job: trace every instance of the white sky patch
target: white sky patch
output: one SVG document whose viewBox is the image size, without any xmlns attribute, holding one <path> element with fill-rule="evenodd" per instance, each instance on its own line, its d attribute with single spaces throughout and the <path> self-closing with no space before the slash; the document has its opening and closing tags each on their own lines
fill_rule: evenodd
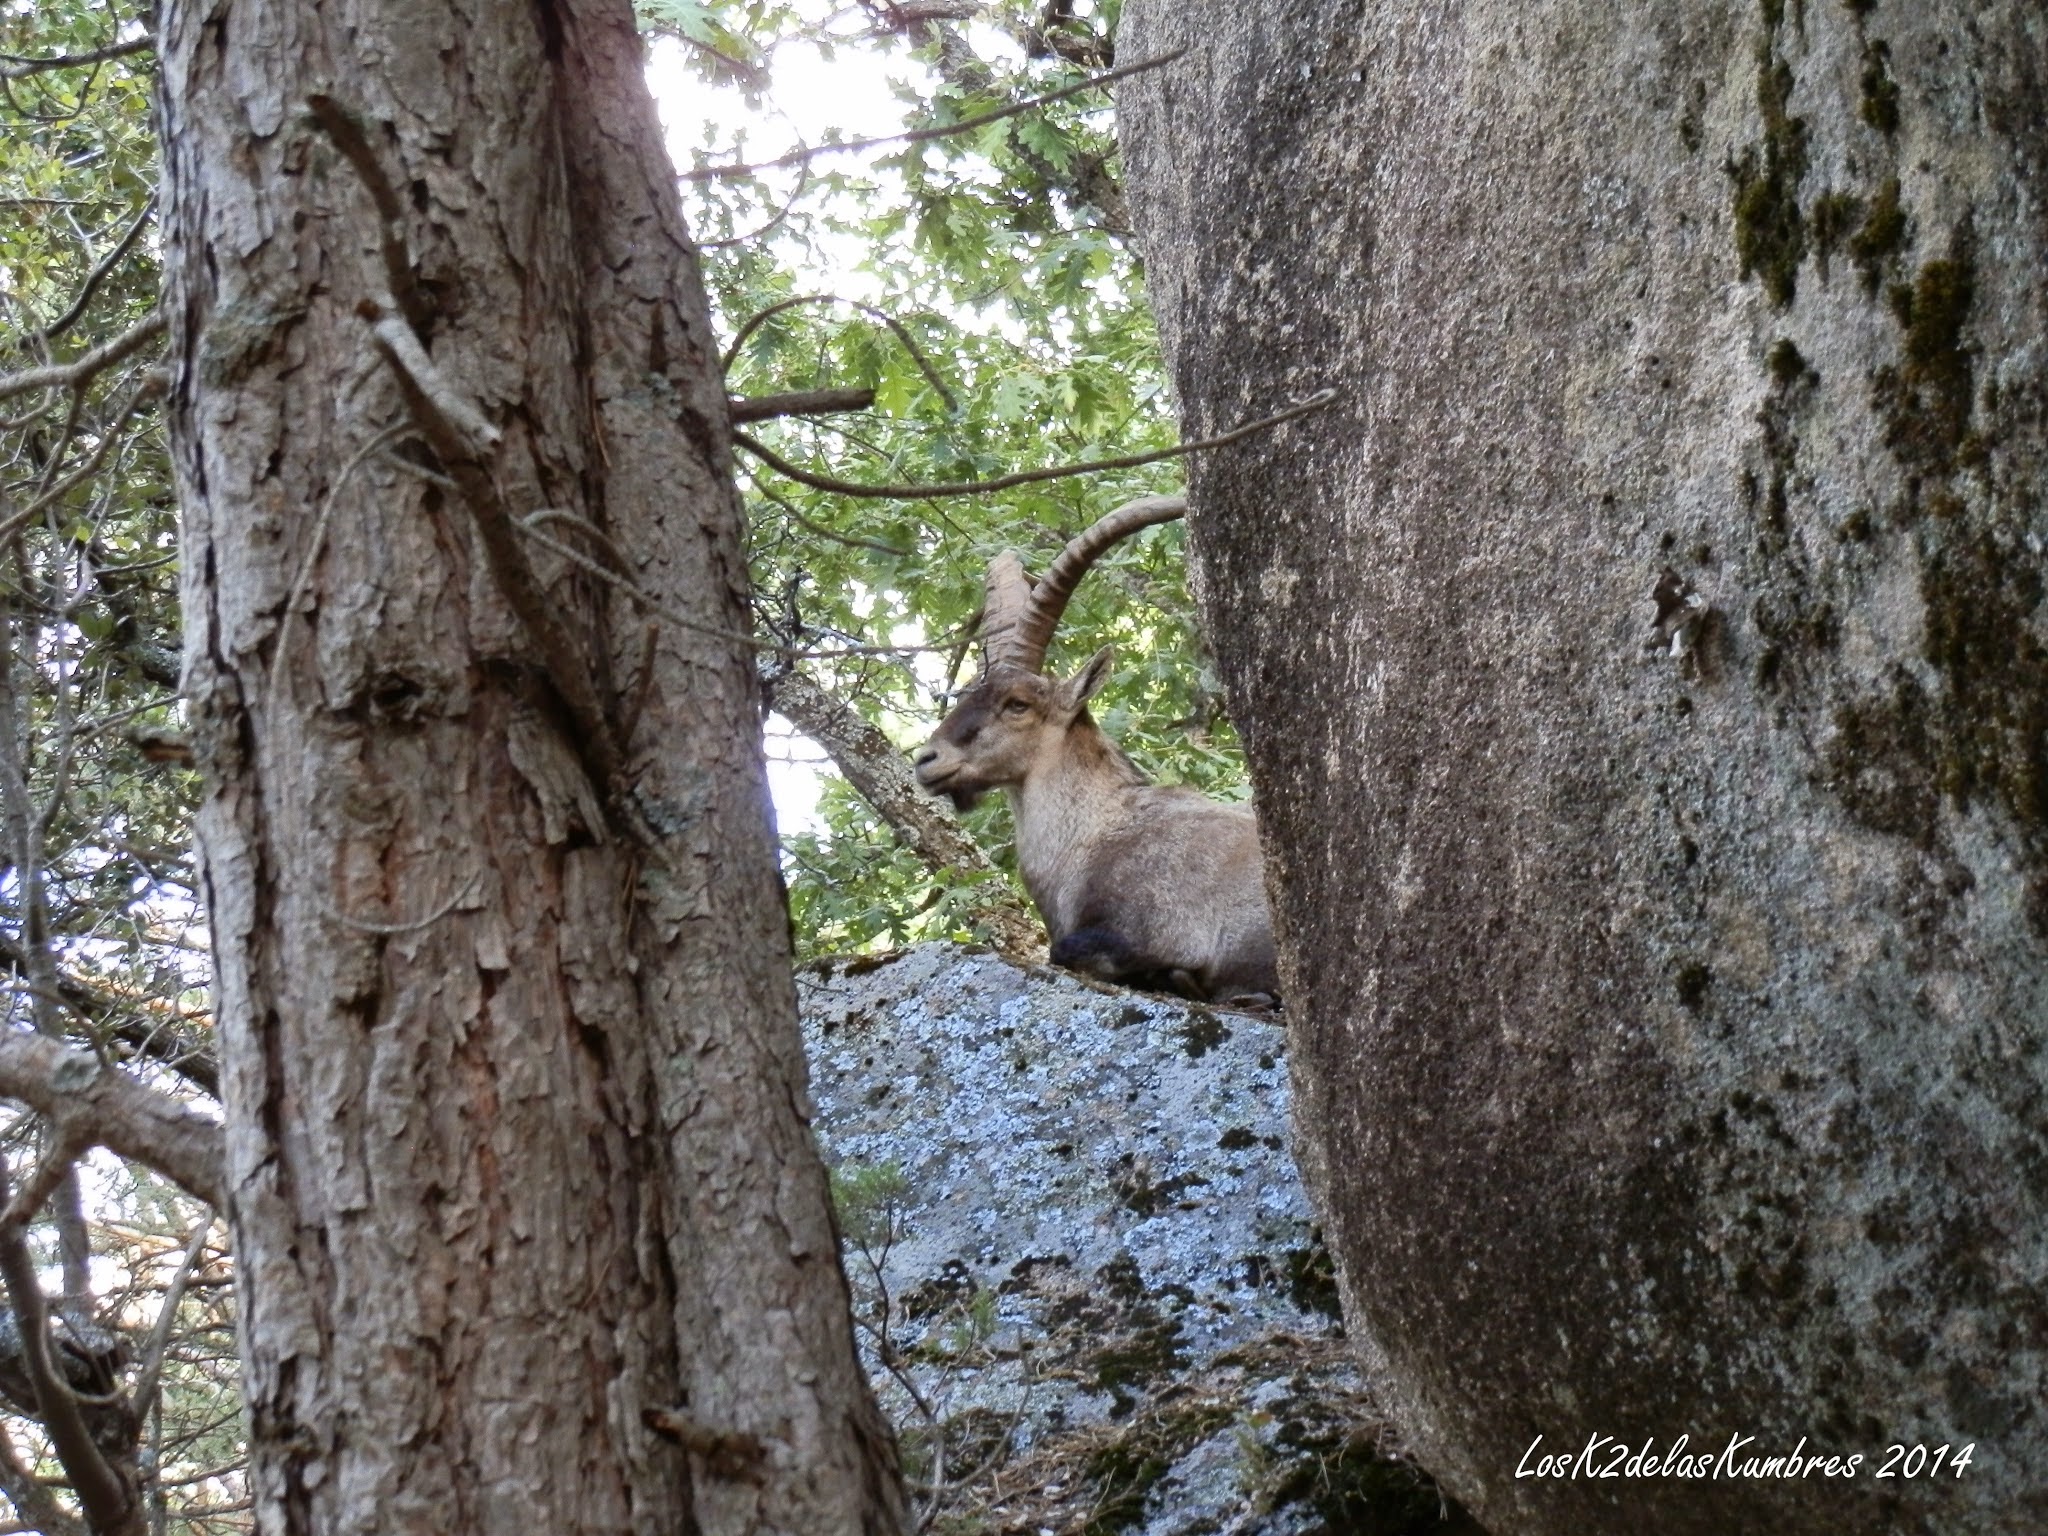
<svg viewBox="0 0 2048 1536">
<path fill-rule="evenodd" d="M 671 158 L 680 168 L 693 165 L 708 143 L 719 147 L 711 162 L 765 162 L 795 150 L 841 141 L 883 137 L 903 132 L 907 104 L 897 90 L 898 81 L 918 80 L 921 91 L 931 88 L 928 72 L 904 55 L 889 59 L 865 48 L 837 48 L 829 59 L 813 44 L 795 40 L 777 46 L 771 65 L 772 86 L 755 108 L 737 88 L 708 85 L 693 72 L 687 44 L 663 37 L 651 46 L 647 77 L 663 122 Z M 859 268 L 870 251 L 850 237 L 817 231 L 804 281 L 852 299 L 874 303 L 884 297 L 881 282 Z M 881 149 L 864 154 L 842 152 L 820 157 L 813 164 L 838 170 L 866 170 L 884 195 L 901 184 L 893 171 L 871 168 Z M 791 170 L 771 175 L 780 196 L 799 193 L 801 175 Z M 694 216 L 692 188 L 684 183 L 685 216 Z M 812 207 L 824 195 L 814 185 L 801 194 Z M 786 246 L 785 260 L 798 255 Z"/>
<path fill-rule="evenodd" d="M 823 750 L 779 715 L 771 714 L 764 731 L 767 775 L 775 810 L 777 830 L 783 835 L 805 832 L 823 833 L 827 828 L 818 808 L 822 790 L 821 773 L 830 769 L 829 760 Z"/>
<path fill-rule="evenodd" d="M 733 148 L 727 159 L 768 160 L 800 147 L 821 145 L 835 136 L 845 140 L 886 136 L 903 131 L 906 106 L 896 82 L 926 76 L 922 66 L 903 56 L 887 59 L 865 48 L 837 49 L 828 61 L 814 44 L 792 42 L 777 47 L 771 66 L 772 86 L 759 109 L 750 107 L 739 89 L 714 87 L 695 76 L 686 45 L 663 37 L 651 47 L 647 75 L 664 127 L 671 157 L 680 168 L 690 166 L 706 141 Z M 764 733 L 768 780 L 780 834 L 826 831 L 818 806 L 830 758 L 779 715 L 772 715 Z M 818 289 L 867 300 L 881 297 L 877 280 L 857 268 L 868 252 L 850 241 L 831 241 L 813 252 L 824 260 L 803 278 Z M 863 157 L 849 154 L 831 157 L 835 166 L 858 166 Z M 911 640 L 899 633 L 897 643 L 921 643 L 922 635 Z M 686 214 L 691 200 L 685 183 Z"/>
</svg>

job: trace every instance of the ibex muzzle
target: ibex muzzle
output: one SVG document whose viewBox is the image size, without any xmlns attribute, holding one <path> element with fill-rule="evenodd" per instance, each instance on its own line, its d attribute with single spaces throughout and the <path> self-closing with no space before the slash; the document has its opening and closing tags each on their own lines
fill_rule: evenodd
<svg viewBox="0 0 2048 1536">
<path fill-rule="evenodd" d="M 1034 588 L 1016 555 L 1007 552 L 989 565 L 982 635 L 983 671 L 914 760 L 919 783 L 964 809 L 989 789 L 1006 789 L 1012 796 L 1020 873 L 1048 928 L 1054 962 L 1110 980 L 1216 998 L 1278 996 L 1278 975 L 1256 821 L 1250 807 L 1217 803 L 1188 788 L 1152 785 L 1093 721 L 1086 704 L 1108 676 L 1113 653 L 1104 648 L 1072 679 L 1058 679 L 1042 672 L 1050 638 L 1080 577 L 1114 543 L 1143 527 L 1183 516 L 1184 499 L 1166 496 L 1128 503 L 1073 540 Z"/>
</svg>

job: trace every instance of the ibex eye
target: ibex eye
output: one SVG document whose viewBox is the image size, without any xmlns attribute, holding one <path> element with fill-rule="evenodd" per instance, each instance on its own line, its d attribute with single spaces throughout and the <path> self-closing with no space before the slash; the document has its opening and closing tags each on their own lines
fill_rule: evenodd
<svg viewBox="0 0 2048 1536">
<path fill-rule="evenodd" d="M 1029 701 L 1021 698 L 1014 698 L 1005 702 L 1003 709 L 1004 713 L 1010 715 L 1020 715 L 1029 711 L 1031 707 Z"/>
</svg>

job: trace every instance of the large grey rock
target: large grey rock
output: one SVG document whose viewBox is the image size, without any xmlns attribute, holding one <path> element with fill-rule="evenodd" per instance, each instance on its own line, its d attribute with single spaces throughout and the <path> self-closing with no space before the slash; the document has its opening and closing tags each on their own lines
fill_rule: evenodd
<svg viewBox="0 0 2048 1536">
<path fill-rule="evenodd" d="M 1186 55 L 1119 88 L 1128 189 L 1189 438 L 1334 385 L 1325 412 L 1190 463 L 1190 534 L 1209 631 L 1252 765 L 1283 934 L 1303 1151 L 1374 1385 L 1424 1461 L 1501 1533 L 2048 1532 L 2048 578 L 2048 17 L 2036 0 L 1130 0 L 1119 60 Z M 1517 1477 L 1527 1447 L 1577 1450 L 1592 1436 L 1863 1457 L 1853 1478 Z M 1877 1478 L 1892 1444 L 1976 1448 L 1963 1475 Z"/>
<path fill-rule="evenodd" d="M 840 1189 L 850 1274 L 875 1376 L 922 1467 L 943 1422 L 951 1478 L 1008 1441 L 1000 1498 L 986 1476 L 962 1494 L 1014 1528 L 1272 1536 L 1339 1529 L 1361 1510 L 1391 1532 L 1439 1529 L 1437 1494 L 1412 1468 L 1381 1453 L 1360 1378 L 1336 1339 L 1334 1284 L 1287 1148 L 1286 1032 L 1276 1020 L 1124 992 L 954 946 L 928 945 L 889 959 L 828 963 L 799 976 L 818 1132 Z M 884 1317 L 898 1376 L 877 1358 Z"/>
</svg>

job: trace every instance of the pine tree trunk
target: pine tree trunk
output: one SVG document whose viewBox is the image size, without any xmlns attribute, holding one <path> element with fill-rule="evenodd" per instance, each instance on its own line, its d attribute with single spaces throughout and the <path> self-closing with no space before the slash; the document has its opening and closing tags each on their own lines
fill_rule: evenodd
<svg viewBox="0 0 2048 1536">
<path fill-rule="evenodd" d="M 1304 1152 L 1375 1383 L 1424 1462 L 1501 1532 L 2031 1532 L 2048 1528 L 2040 1471 L 2048 1450 L 2048 629 L 2043 615 L 2048 305 L 2048 26 L 2021 0 L 1423 0 L 1414 4 L 1130 0 L 1118 57 L 1188 56 L 1122 88 L 1129 189 L 1189 438 L 1332 385 L 1330 410 L 1192 465 L 1190 532 L 1214 646 L 1248 745 L 1275 888 Z M 1856 1477 L 1519 1476 L 1523 1456 L 1679 1438 L 1697 1453 L 1861 1455 Z M 1891 1444 L 1977 1448 L 1962 1474 L 1878 1477 Z"/>
<path fill-rule="evenodd" d="M 624 0 L 467 7 L 429 0 L 170 5 L 162 42 L 173 436 L 185 514 L 186 685 L 207 789 L 201 827 L 214 938 L 255 1486 L 262 1529 L 283 1532 L 885 1532 L 902 1524 L 893 1446 L 857 1365 L 822 1168 L 813 1145 L 767 801 L 718 355 Z M 695 629 L 660 618 L 512 525 L 545 508 L 547 536 L 623 573 Z M 499 436 L 469 461 L 430 431 L 436 388 L 477 408 Z M 370 312 L 419 335 L 440 385 L 407 384 L 373 341 Z M 643 1423 L 657 1409 L 689 1447 Z"/>
</svg>

